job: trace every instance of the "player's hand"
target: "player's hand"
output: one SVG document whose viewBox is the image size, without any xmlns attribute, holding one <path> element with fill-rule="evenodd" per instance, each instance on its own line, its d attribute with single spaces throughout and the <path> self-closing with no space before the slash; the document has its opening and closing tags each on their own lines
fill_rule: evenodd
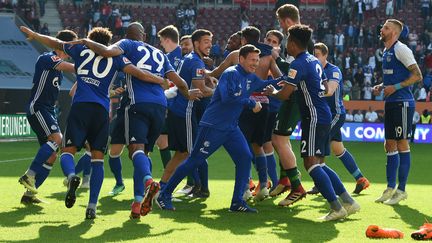
<svg viewBox="0 0 432 243">
<path fill-rule="evenodd" d="M 395 89 L 394 85 L 388 85 L 390 86 L 386 86 L 384 89 L 384 95 L 385 97 L 389 96 L 395 92 L 396 91 L 396 87 Z"/>
<path fill-rule="evenodd" d="M 191 100 L 201 100 L 199 99 L 203 97 L 202 91 L 201 93 L 200 89 L 191 89 L 188 91 L 189 95 L 188 99 Z"/>
<path fill-rule="evenodd" d="M 215 78 L 208 75 L 205 75 L 205 85 L 210 88 L 213 89 L 215 89 L 218 83 L 218 80 Z"/>
<path fill-rule="evenodd" d="M 30 40 L 34 39 L 35 32 L 28 28 L 24 26 L 20 26 L 20 30 L 27 35 L 27 40 L 32 41 Z"/>
<path fill-rule="evenodd" d="M 276 91 L 275 87 L 272 85 L 268 85 L 265 89 L 264 87 L 264 91 L 263 94 L 268 96 L 273 95 Z"/>
<path fill-rule="evenodd" d="M 256 102 L 255 106 L 252 111 L 255 113 L 261 112 L 260 111 L 262 108 L 262 106 L 260 102 L 258 102 L 260 101 Z"/>
<path fill-rule="evenodd" d="M 384 87 L 381 83 L 380 85 L 375 85 L 373 88 L 373 94 L 374 96 L 378 96 L 379 95 L 381 91 Z"/>
<path fill-rule="evenodd" d="M 281 48 L 279 47 L 273 47 L 272 51 L 272 55 L 273 59 L 274 59 L 276 60 L 280 55 Z"/>
<path fill-rule="evenodd" d="M 203 59 L 203 63 L 204 62 L 206 66 L 211 67 L 213 67 L 214 63 L 214 60 L 209 57 L 204 57 Z"/>
<path fill-rule="evenodd" d="M 170 87 L 170 81 L 168 79 L 164 79 L 164 81 L 165 82 L 161 83 L 162 88 L 165 90 L 169 89 Z"/>
<path fill-rule="evenodd" d="M 115 95 L 119 95 L 123 93 L 125 90 L 123 87 L 119 87 L 115 89 L 114 88 Z"/>
<path fill-rule="evenodd" d="M 86 43 L 86 39 L 84 38 L 85 39 L 81 39 L 65 42 L 65 44 L 73 45 L 80 44 L 81 44 L 85 45 Z"/>
</svg>

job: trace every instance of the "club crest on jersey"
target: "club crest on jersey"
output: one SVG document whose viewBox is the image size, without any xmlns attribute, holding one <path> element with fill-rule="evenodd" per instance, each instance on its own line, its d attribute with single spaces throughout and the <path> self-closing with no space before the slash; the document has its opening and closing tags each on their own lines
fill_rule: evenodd
<svg viewBox="0 0 432 243">
<path fill-rule="evenodd" d="M 55 55 L 54 55 L 52 56 L 51 57 L 51 58 L 53 62 L 57 62 L 61 61 L 61 58 L 59 56 Z"/>
<path fill-rule="evenodd" d="M 288 77 L 291 79 L 295 79 L 297 72 L 297 70 L 291 68 L 290 70 L 289 68 Z"/>
<path fill-rule="evenodd" d="M 127 57 L 123 57 L 123 61 L 126 65 L 127 64 L 131 63 L 129 59 Z"/>
<path fill-rule="evenodd" d="M 391 56 L 387 56 L 386 59 L 387 62 L 391 62 Z"/>
<path fill-rule="evenodd" d="M 196 76 L 198 76 L 196 77 L 203 76 L 205 71 L 203 70 L 205 69 L 197 69 L 196 72 Z"/>
</svg>

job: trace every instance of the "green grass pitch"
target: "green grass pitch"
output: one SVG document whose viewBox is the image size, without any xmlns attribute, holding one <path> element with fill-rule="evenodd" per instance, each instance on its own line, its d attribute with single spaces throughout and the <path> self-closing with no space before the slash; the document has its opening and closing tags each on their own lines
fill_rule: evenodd
<svg viewBox="0 0 432 243">
<path fill-rule="evenodd" d="M 309 196 L 291 207 L 283 208 L 276 206 L 282 197 L 268 199 L 253 206 L 260 210 L 258 214 L 229 213 L 228 209 L 232 195 L 234 180 L 234 164 L 222 148 L 209 159 L 210 198 L 206 200 L 183 200 L 183 202 L 173 202 L 178 211 L 172 212 L 161 211 L 156 206 L 150 214 L 135 222 L 128 218 L 133 194 L 132 177 L 132 165 L 125 152 L 122 158 L 126 189 L 123 193 L 115 197 L 111 197 L 107 194 L 115 183 L 107 163 L 105 165 L 105 180 L 101 191 L 98 208 L 98 217 L 94 222 L 83 220 L 89 192 L 79 188 L 77 202 L 73 208 L 67 209 L 64 205 L 65 188 L 62 183 L 63 179 L 59 163 L 56 164 L 49 178 L 39 190 L 39 196 L 48 203 L 28 207 L 21 205 L 19 201 L 24 189 L 17 181 L 27 168 L 38 147 L 37 142 L 16 142 L 14 143 L 0 143 L 0 241 L 39 242 L 76 242 L 84 240 L 95 242 L 137 241 L 142 242 L 326 242 L 360 242 L 369 241 L 365 236 L 365 231 L 368 225 L 373 224 L 400 229 L 405 233 L 404 241 L 413 241 L 410 237 L 410 233 L 418 228 L 426 219 L 431 221 L 432 209 L 432 190 L 430 144 L 413 144 L 411 148 L 412 154 L 412 165 L 407 187 L 408 199 L 397 206 L 387 206 L 373 202 L 386 187 L 385 172 L 385 156 L 382 143 L 345 143 L 346 146 L 356 158 L 360 169 L 371 182 L 371 187 L 355 198 L 361 204 L 361 211 L 343 221 L 335 222 L 320 222 L 317 218 L 327 213 L 328 205 L 321 196 Z M 355 182 L 337 158 L 329 157 L 326 162 L 339 173 L 349 193 L 355 188 Z M 157 149 L 152 155 L 154 177 L 159 179 L 163 171 Z M 300 159 L 298 163 L 302 173 L 302 179 L 306 188 L 310 188 L 312 184 L 310 177 L 304 170 Z M 299 146 L 298 142 L 293 142 L 294 151 L 298 152 Z"/>
</svg>

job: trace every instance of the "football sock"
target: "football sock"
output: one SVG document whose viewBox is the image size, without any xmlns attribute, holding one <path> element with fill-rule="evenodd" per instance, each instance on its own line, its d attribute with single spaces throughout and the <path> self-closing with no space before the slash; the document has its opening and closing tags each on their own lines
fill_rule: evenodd
<svg viewBox="0 0 432 243">
<path fill-rule="evenodd" d="M 75 175 L 74 156 L 70 153 L 65 152 L 61 154 L 60 159 L 61 167 L 64 175 L 70 179 L 71 175 Z"/>
<path fill-rule="evenodd" d="M 171 153 L 168 147 L 167 147 L 163 149 L 161 149 L 159 150 L 161 158 L 163 164 L 163 168 L 165 168 L 167 164 L 171 159 Z"/>
<path fill-rule="evenodd" d="M 333 187 L 330 179 L 326 172 L 325 172 L 319 164 L 316 164 L 309 168 L 308 171 L 314 182 L 319 191 L 328 202 L 331 203 L 338 200 L 337 199 L 337 198 Z M 334 209 L 337 210 L 339 209 Z"/>
<path fill-rule="evenodd" d="M 92 204 L 96 205 L 98 201 L 98 198 L 104 178 L 104 174 L 103 159 L 92 159 L 91 162 L 92 171 L 90 179 L 90 190 L 89 205 Z"/>
<path fill-rule="evenodd" d="M 52 169 L 52 165 L 50 165 L 46 163 L 44 163 L 37 174 L 36 173 L 35 180 L 35 187 L 38 188 L 41 186 L 48 176 Z"/>
<path fill-rule="evenodd" d="M 272 182 L 272 187 L 275 187 L 278 183 L 278 179 L 276 167 L 276 162 L 273 151 L 272 153 L 266 154 L 267 166 L 267 172 Z"/>
<path fill-rule="evenodd" d="M 293 191 L 297 190 L 301 184 L 300 177 L 301 176 L 299 171 L 296 166 L 294 168 L 286 170 L 285 171 L 285 172 L 291 183 L 291 187 Z"/>
<path fill-rule="evenodd" d="M 111 156 L 110 154 L 109 159 L 109 163 L 110 169 L 114 176 L 116 181 L 116 185 L 123 185 L 122 172 L 122 165 L 120 155 L 116 156 Z"/>
<path fill-rule="evenodd" d="M 398 178 L 399 182 L 398 189 L 402 191 L 405 191 L 405 187 L 406 185 L 411 163 L 410 150 L 406 151 L 399 152 L 400 162 L 400 164 L 398 174 Z"/>
<path fill-rule="evenodd" d="M 354 157 L 351 154 L 346 148 L 342 154 L 337 156 L 342 162 L 350 174 L 357 180 L 363 176 L 355 161 Z"/>
<path fill-rule="evenodd" d="M 58 145 L 54 142 L 50 141 L 48 141 L 40 147 L 26 174 L 29 176 L 35 176 L 39 171 L 43 163 L 45 163 L 53 153 L 54 152 L 58 149 Z"/>
<path fill-rule="evenodd" d="M 90 167 L 91 169 L 91 152 L 87 151 L 81 156 L 81 157 L 77 163 L 75 167 L 75 173 L 78 174 L 82 171 L 86 169 L 83 168 Z M 83 174 L 85 174 L 84 172 Z"/>
<path fill-rule="evenodd" d="M 267 183 L 267 164 L 266 157 L 263 153 L 263 155 L 256 155 L 255 158 L 256 169 L 258 174 L 260 186 L 260 189 L 266 187 Z"/>
<path fill-rule="evenodd" d="M 386 176 L 387 174 L 387 187 L 394 188 L 396 187 L 396 176 L 398 169 L 400 161 L 400 159 L 398 151 L 393 151 L 395 152 L 388 152 L 387 155 Z"/>
</svg>

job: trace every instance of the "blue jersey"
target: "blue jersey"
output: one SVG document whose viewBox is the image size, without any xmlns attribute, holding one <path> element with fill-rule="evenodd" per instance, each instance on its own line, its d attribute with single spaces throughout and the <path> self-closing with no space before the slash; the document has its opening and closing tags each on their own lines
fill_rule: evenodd
<svg viewBox="0 0 432 243">
<path fill-rule="evenodd" d="M 182 47 L 178 46 L 171 52 L 166 54 L 170 63 L 174 69 L 175 70 L 177 71 L 182 59 L 183 59 L 181 48 Z"/>
<path fill-rule="evenodd" d="M 135 65 L 142 70 L 146 70 L 156 75 L 163 77 L 169 72 L 174 71 L 166 55 L 162 53 L 159 49 L 140 41 L 136 41 L 127 39 L 122 39 L 118 45 L 119 48 L 122 49 L 124 55 Z M 145 102 L 159 104 L 166 107 L 167 103 L 163 88 L 159 84 L 144 82 L 130 75 L 126 74 L 127 88 L 131 105 Z"/>
<path fill-rule="evenodd" d="M 62 72 L 55 69 L 62 61 L 56 54 L 55 52 L 48 52 L 39 56 L 39 57 L 35 65 L 35 73 L 33 79 L 33 86 L 31 90 L 31 95 L 28 109 L 30 114 L 34 114 L 36 110 L 43 108 L 48 109 L 54 111 L 55 100 L 57 100 L 60 87 L 63 77 Z"/>
<path fill-rule="evenodd" d="M 109 89 L 111 84 L 116 78 L 118 71 L 122 71 L 123 68 L 131 62 L 128 59 L 122 56 L 105 58 L 96 54 L 84 45 L 74 45 L 64 44 L 64 51 L 74 60 L 77 79 L 77 89 L 73 99 L 73 103 L 89 102 L 101 104 L 109 112 L 109 105 L 110 101 L 109 96 Z"/>
<path fill-rule="evenodd" d="M 249 98 L 252 92 L 261 90 L 268 85 L 277 83 L 277 80 L 265 81 L 262 80 L 252 73 L 247 73 L 240 65 L 236 65 L 225 70 L 220 77 L 218 85 L 214 93 L 211 101 L 204 113 L 200 123 L 201 126 L 210 127 L 220 130 L 228 131 L 229 130 L 234 130 L 238 125 L 238 120 L 245 106 L 252 110 L 255 106 L 256 102 Z"/>
<path fill-rule="evenodd" d="M 343 103 L 343 83 L 342 74 L 339 68 L 331 63 L 327 63 L 325 67 L 324 68 L 324 72 L 329 82 L 332 81 L 336 82 L 339 84 L 334 93 L 331 97 L 325 97 L 326 100 L 329 106 L 333 116 L 337 114 L 346 114 L 346 112 Z"/>
<path fill-rule="evenodd" d="M 179 68 L 179 75 L 185 80 L 188 85 L 188 87 L 192 87 L 192 80 L 197 80 L 204 79 L 205 68 L 205 64 L 201 59 L 199 55 L 194 52 L 192 52 L 185 56 Z M 189 102 L 183 95 L 177 95 L 174 99 L 169 109 L 175 114 L 180 117 L 186 117 L 186 112 L 189 103 L 189 108 L 188 110 L 192 111 L 193 101 Z"/>
<path fill-rule="evenodd" d="M 383 72 L 383 78 L 384 86 L 389 85 L 394 85 L 402 82 L 410 76 L 410 71 L 406 68 L 411 65 L 416 63 L 415 59 L 411 50 L 404 44 L 397 40 L 393 46 L 388 49 L 385 49 L 383 53 L 383 60 L 382 64 Z M 386 102 L 410 102 L 410 105 L 414 105 L 414 99 L 411 90 L 412 87 L 405 87 L 398 90 L 389 96 L 385 98 Z"/>
<path fill-rule="evenodd" d="M 330 109 L 325 99 L 323 99 L 325 88 L 322 81 L 326 79 L 325 73 L 324 75 L 321 64 L 317 58 L 307 52 L 301 52 L 291 64 L 289 69 L 287 81 L 289 84 L 296 85 L 298 89 L 298 99 L 300 111 L 303 120 L 311 120 L 311 123 L 322 124 L 330 124 L 332 119 Z"/>
</svg>

